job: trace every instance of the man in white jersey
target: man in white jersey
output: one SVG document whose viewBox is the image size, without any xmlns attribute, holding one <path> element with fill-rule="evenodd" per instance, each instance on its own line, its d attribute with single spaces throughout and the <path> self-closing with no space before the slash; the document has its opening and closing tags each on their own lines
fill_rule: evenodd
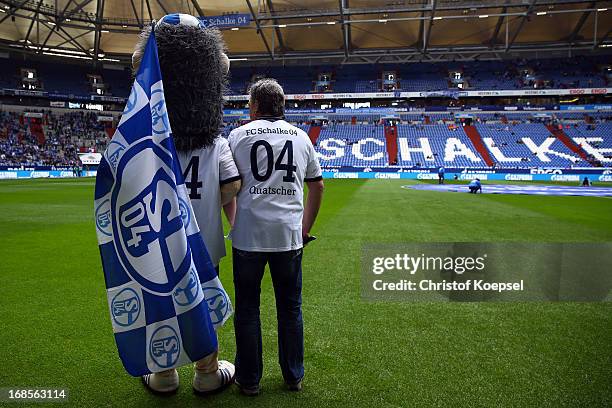
<svg viewBox="0 0 612 408">
<path fill-rule="evenodd" d="M 252 84 L 250 91 L 251 122 L 232 131 L 228 138 L 244 186 L 238 195 L 236 217 L 232 233 L 234 283 L 235 287 L 236 380 L 241 392 L 247 395 L 257 395 L 262 374 L 262 344 L 259 311 L 261 282 L 266 264 L 269 266 L 275 292 L 278 326 L 279 361 L 284 379 L 289 389 L 297 391 L 301 390 L 304 373 L 303 358 L 304 353 L 301 302 L 302 273 L 301 268 L 303 243 L 313 238 L 309 235 L 322 201 L 323 184 L 320 166 L 313 146 L 306 133 L 284 121 L 284 91 L 275 80 L 265 79 Z M 305 208 L 303 204 L 303 188 L 305 182 L 309 191 Z"/>
<path fill-rule="evenodd" d="M 202 27 L 194 16 L 173 14 L 164 17 L 154 26 L 163 80 L 165 99 L 173 137 L 197 221 L 202 235 L 213 262 L 217 266 L 225 251 L 221 214 L 221 205 L 228 204 L 231 223 L 233 217 L 232 202 L 235 208 L 234 196 L 240 187 L 239 176 L 226 140 L 219 136 L 222 125 L 223 103 L 223 92 L 229 67 L 229 61 L 224 53 L 224 43 L 219 30 Z M 218 359 L 218 350 L 196 362 L 193 384 L 193 388 L 196 393 L 206 394 L 218 391 L 232 383 L 235 369 L 232 363 Z M 151 390 L 157 393 L 173 393 L 179 388 L 179 376 L 176 368 L 143 376 L 143 383 Z M 137 72 L 151 28 L 147 27 L 141 35 L 133 56 L 133 70 Z"/>
</svg>

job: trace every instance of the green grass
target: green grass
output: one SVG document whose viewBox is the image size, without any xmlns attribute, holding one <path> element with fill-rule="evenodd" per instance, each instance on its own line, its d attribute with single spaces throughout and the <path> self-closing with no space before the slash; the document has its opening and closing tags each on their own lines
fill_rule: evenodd
<svg viewBox="0 0 612 408">
<path fill-rule="evenodd" d="M 264 407 L 303 406 L 307 407 L 492 406 L 610 406 L 612 402 L 612 307 L 611 303 L 367 303 L 360 298 L 360 253 L 363 242 L 491 241 L 588 242 L 612 241 L 612 200 L 603 198 L 457 194 L 400 189 L 406 181 L 378 180 L 328 180 L 323 209 L 313 232 L 320 238 L 305 250 L 303 279 L 306 377 L 303 393 L 284 392 L 277 357 L 275 310 L 270 279 L 266 274 L 262 291 L 262 316 L 265 363 L 262 395 L 256 398 L 241 397 L 235 388 L 207 399 L 191 394 L 191 368 L 180 368 L 181 387 L 177 395 L 167 398 L 152 396 L 122 368 L 113 339 L 93 221 L 93 181 L 73 180 L 0 181 L 0 342 L 2 357 L 0 387 L 69 387 L 72 406 L 187 406 Z M 235 348 L 231 323 L 218 333 L 222 358 L 232 361 Z M 231 258 L 226 256 L 220 267 L 223 283 L 232 297 Z M 466 228 L 466 221 L 476 217 L 481 221 Z"/>
</svg>

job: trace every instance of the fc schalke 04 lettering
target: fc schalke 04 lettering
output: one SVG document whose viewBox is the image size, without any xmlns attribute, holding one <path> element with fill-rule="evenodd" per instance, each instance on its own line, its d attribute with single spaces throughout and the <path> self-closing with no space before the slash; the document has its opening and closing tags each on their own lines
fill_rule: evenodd
<svg viewBox="0 0 612 408">
<path fill-rule="evenodd" d="M 295 136 L 297 136 L 298 132 L 294 129 L 271 128 L 258 128 L 254 129 L 247 129 L 246 132 L 246 136 L 261 134 L 285 134 Z"/>
</svg>

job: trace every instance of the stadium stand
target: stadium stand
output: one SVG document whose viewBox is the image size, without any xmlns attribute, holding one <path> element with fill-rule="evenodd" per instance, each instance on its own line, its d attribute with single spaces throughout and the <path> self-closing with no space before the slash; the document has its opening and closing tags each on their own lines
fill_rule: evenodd
<svg viewBox="0 0 612 408">
<path fill-rule="evenodd" d="M 590 167 L 589 163 L 582 160 L 552 135 L 546 127 L 540 124 L 530 124 L 523 123 L 514 125 L 490 124 L 476 124 L 477 128 L 489 150 L 500 167 L 560 167 L 564 168 L 575 167 Z"/>
<path fill-rule="evenodd" d="M 48 112 L 44 113 L 42 119 L 33 120 L 22 114 L 0 111 L 0 165 L 8 166 L 35 165 L 42 166 L 46 165 L 59 166 L 78 164 L 77 152 L 103 151 L 110 140 L 103 123 L 98 121 L 95 113 L 74 112 L 59 114 Z"/>
<path fill-rule="evenodd" d="M 335 124 L 322 129 L 317 142 L 317 150 L 320 155 L 322 165 L 335 166 L 383 166 L 387 165 L 386 151 L 384 133 L 384 127 L 379 125 L 337 125 Z"/>
<path fill-rule="evenodd" d="M 485 163 L 472 146 L 468 137 L 460 127 L 449 127 L 445 125 L 432 124 L 434 125 L 420 125 L 414 126 L 398 125 L 399 160 L 397 165 L 413 167 L 435 167 L 451 165 L 455 167 L 486 167 Z"/>
<path fill-rule="evenodd" d="M 608 115 L 554 113 L 544 122 L 536 119 L 529 113 L 507 115 L 512 119 L 512 123 L 501 123 L 502 114 L 486 112 L 470 115 L 475 124 L 472 128 L 455 124 L 456 118 L 452 113 L 418 113 L 401 115 L 402 121 L 397 126 L 397 166 L 426 167 L 450 166 L 479 168 L 492 166 L 510 168 L 551 167 L 591 167 L 600 163 L 607 165 L 612 162 L 612 124 L 606 120 Z M 103 151 L 113 131 L 103 122 L 98 122 L 98 113 L 77 111 L 58 113 L 46 111 L 41 119 L 26 117 L 24 113 L 0 112 L 0 165 L 66 165 L 76 162 L 78 152 Z M 328 115 L 330 120 L 319 129 L 313 128 L 306 120 L 308 115 L 288 115 L 288 120 L 311 135 L 324 166 L 380 167 L 389 165 L 389 154 L 394 151 L 385 135 L 385 126 L 372 114 L 356 115 L 357 123 L 352 125 L 347 115 Z M 221 133 L 225 138 L 242 120 L 237 117 L 230 117 Z M 583 154 L 575 151 L 545 125 L 554 130 L 561 126 L 565 135 Z M 477 131 L 476 140 L 468 134 L 472 131 Z M 585 117 L 594 118 L 592 123 L 585 123 Z M 432 123 L 426 124 L 425 116 L 429 116 Z M 477 144 L 480 137 L 482 145 Z"/>
<path fill-rule="evenodd" d="M 466 89 L 480 90 L 485 89 L 507 90 L 529 88 L 605 87 L 608 83 L 608 79 L 601 67 L 609 62 L 606 58 L 596 57 L 587 57 L 578 59 L 545 59 L 534 62 L 519 60 L 503 62 L 493 61 L 467 62 L 455 67 L 451 64 L 433 63 L 402 65 L 381 64 L 370 66 L 327 67 L 323 66 L 310 68 L 296 67 L 289 69 L 270 67 L 259 68 L 241 68 L 233 69 L 231 87 L 235 93 L 245 93 L 251 78 L 255 76 L 267 76 L 277 78 L 284 87 L 287 93 L 306 93 L 315 91 L 312 84 L 318 72 L 327 71 L 332 72 L 333 82 L 330 92 L 377 92 L 382 89 L 381 72 L 394 71 L 398 76 L 398 90 L 411 91 L 431 91 L 457 88 L 449 79 L 449 72 L 454 70 L 461 71 L 467 83 Z M 528 79 L 521 73 L 529 69 L 532 79 Z"/>
<path fill-rule="evenodd" d="M 391 71 L 397 74 L 397 90 L 410 91 L 429 91 L 458 89 L 448 76 L 451 71 L 463 72 L 464 89 L 481 90 L 507 90 L 529 88 L 605 87 L 609 82 L 604 66 L 610 63 L 605 57 L 585 57 L 577 59 L 545 59 L 534 61 L 513 60 L 507 61 L 485 61 L 465 62 L 460 65 L 448 63 L 384 64 L 357 66 L 314 66 L 310 67 L 296 66 L 286 69 L 282 67 L 238 67 L 232 69 L 228 92 L 232 95 L 246 94 L 251 81 L 261 77 L 275 77 L 289 95 L 315 92 L 316 77 L 321 72 L 330 72 L 332 77 L 329 92 L 377 92 L 382 90 L 381 72 Z M 35 69 L 41 80 L 39 89 L 50 92 L 87 96 L 93 94 L 86 75 L 91 73 L 87 66 L 28 60 L 5 59 L 0 67 L 0 87 L 10 89 L 20 89 L 22 85 L 20 76 L 21 68 Z M 118 70 L 102 69 L 97 72 L 109 86 L 106 91 L 106 95 L 126 97 L 130 88 L 131 74 L 130 69 Z M 531 74 L 525 75 L 526 70 Z"/>
<path fill-rule="evenodd" d="M 612 163 L 612 123 L 603 122 L 596 124 L 578 124 L 565 128 L 565 133 L 570 137 L 589 155 L 608 166 Z"/>
<path fill-rule="evenodd" d="M 39 81 L 39 89 L 49 92 L 79 96 L 90 96 L 94 93 L 88 79 L 88 74 L 96 73 L 102 77 L 107 86 L 105 95 L 127 98 L 131 85 L 131 71 L 127 69 L 118 70 L 102 69 L 93 72 L 89 67 L 75 64 L 56 63 L 48 61 L 27 60 L 3 59 L 0 65 L 0 87 L 8 89 L 22 89 L 21 68 L 36 70 Z"/>
</svg>

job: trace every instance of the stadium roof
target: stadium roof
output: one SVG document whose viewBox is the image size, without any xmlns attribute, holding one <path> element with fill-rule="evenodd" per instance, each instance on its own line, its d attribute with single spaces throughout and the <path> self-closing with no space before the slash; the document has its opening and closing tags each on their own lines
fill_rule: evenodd
<svg viewBox="0 0 612 408">
<path fill-rule="evenodd" d="M 304 63 L 303 59 L 329 63 L 357 63 L 492 59 L 522 56 L 563 56 L 604 50 L 612 46 L 612 1 L 538 0 L 508 0 L 486 1 L 458 0 L 150 0 L 0 0 L 0 47 L 6 50 L 111 62 L 128 62 L 139 28 L 168 13 L 177 12 L 203 16 L 212 16 L 232 13 L 247 14 L 251 20 L 249 25 L 223 29 L 231 58 L 245 60 L 247 64 L 268 63 L 273 60 L 289 63 Z"/>
</svg>

